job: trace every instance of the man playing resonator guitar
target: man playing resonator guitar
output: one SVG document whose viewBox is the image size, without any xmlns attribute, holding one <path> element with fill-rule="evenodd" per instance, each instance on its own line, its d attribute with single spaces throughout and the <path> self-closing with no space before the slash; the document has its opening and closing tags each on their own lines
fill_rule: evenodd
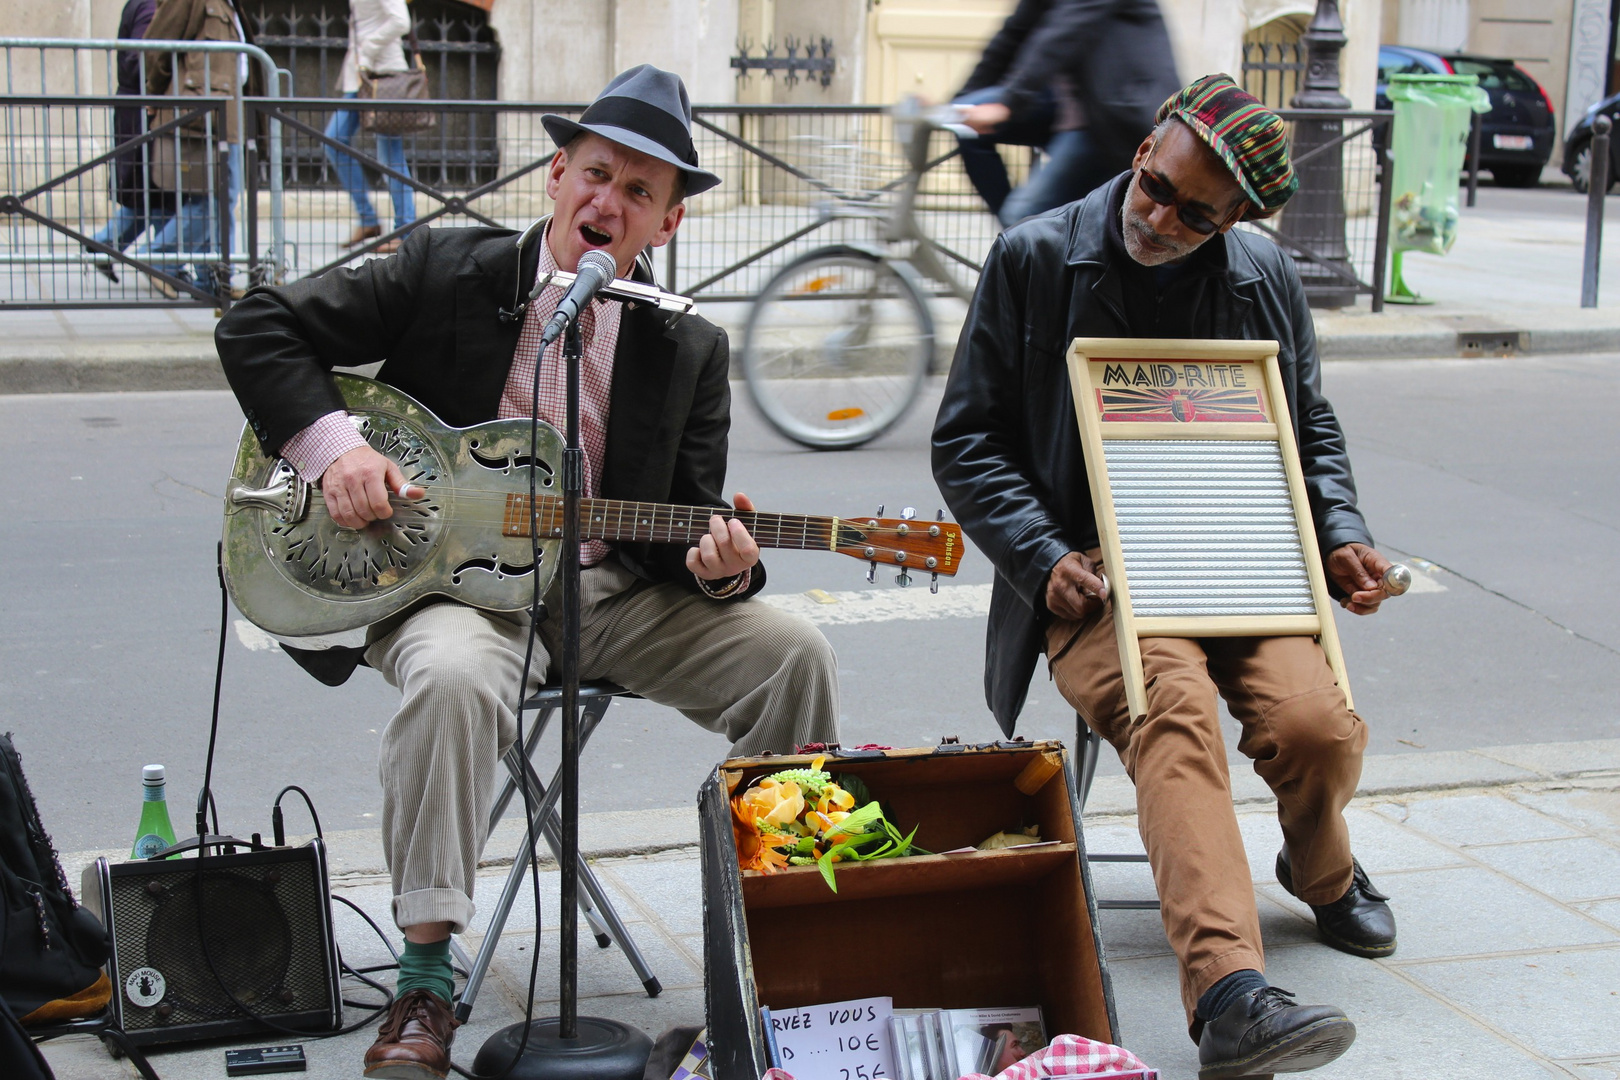
<svg viewBox="0 0 1620 1080">
<path fill-rule="evenodd" d="M 550 285 L 519 318 L 504 310 L 547 270 L 573 271 L 586 250 L 608 251 L 625 277 L 644 248 L 666 244 L 682 221 L 685 199 L 720 182 L 697 165 L 686 89 L 675 75 L 642 65 L 617 77 L 577 122 L 546 115 L 544 125 L 558 146 L 545 182 L 556 209 L 540 242 L 520 248 L 510 230 L 416 229 L 394 257 L 251 293 L 220 322 L 216 336 L 221 361 L 261 447 L 320 485 L 325 510 L 339 527 L 362 531 L 423 494 L 351 424 L 330 368 L 385 361 L 378 376 L 457 427 L 530 415 L 536 345 L 564 290 Z M 394 886 L 393 915 L 407 938 L 395 1005 L 366 1059 L 367 1076 L 444 1077 L 451 1033 L 449 935 L 463 930 L 473 915 L 473 881 L 500 756 L 516 737 L 514 703 L 531 691 L 558 647 L 556 619 L 541 623 L 530 687 L 518 687 L 528 630 L 526 618 L 430 600 L 370 628 L 367 647 L 297 657 L 327 682 L 341 682 L 363 657 L 404 695 L 382 739 L 383 839 Z M 696 546 L 583 542 L 581 677 L 610 679 L 727 736 L 735 753 L 791 752 L 796 744 L 837 740 L 838 690 L 833 650 L 811 624 L 749 600 L 766 582 L 757 544 L 743 523 L 715 515 Z M 652 308 L 601 302 L 583 314 L 581 421 L 586 496 L 721 506 L 729 423 L 728 352 L 725 333 L 695 315 L 670 324 Z M 540 418 L 561 422 L 564 388 L 559 342 L 540 358 Z"/>
</svg>

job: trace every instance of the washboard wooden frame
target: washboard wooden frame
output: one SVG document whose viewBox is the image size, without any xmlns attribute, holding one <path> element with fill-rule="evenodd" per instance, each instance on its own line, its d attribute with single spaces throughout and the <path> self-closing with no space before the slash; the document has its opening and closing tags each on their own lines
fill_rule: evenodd
<svg viewBox="0 0 1620 1080">
<path fill-rule="evenodd" d="M 1109 577 L 1128 704 L 1133 718 L 1147 713 L 1140 638 L 1311 635 L 1318 639 L 1349 707 L 1353 706 L 1274 341 L 1076 338 L 1068 351 L 1068 366 L 1104 561 Z M 1133 564 L 1143 596 L 1133 598 Z"/>
</svg>

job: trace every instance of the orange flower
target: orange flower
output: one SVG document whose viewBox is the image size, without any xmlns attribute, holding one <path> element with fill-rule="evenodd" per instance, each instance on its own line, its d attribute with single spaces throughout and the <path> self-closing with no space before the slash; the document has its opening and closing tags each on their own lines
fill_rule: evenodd
<svg viewBox="0 0 1620 1080">
<path fill-rule="evenodd" d="M 788 855 L 778 847 L 796 841 L 795 837 L 761 831 L 759 809 L 739 797 L 732 800 L 733 829 L 740 869 L 757 871 L 768 874 L 788 865 Z"/>
</svg>

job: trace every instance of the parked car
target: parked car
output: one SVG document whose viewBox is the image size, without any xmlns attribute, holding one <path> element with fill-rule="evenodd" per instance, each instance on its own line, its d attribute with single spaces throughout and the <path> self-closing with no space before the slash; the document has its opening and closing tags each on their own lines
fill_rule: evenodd
<svg viewBox="0 0 1620 1080">
<path fill-rule="evenodd" d="M 1553 106 L 1545 90 L 1527 73 L 1510 60 L 1456 53 L 1437 53 L 1406 46 L 1380 46 L 1376 104 L 1381 110 L 1393 107 L 1387 95 L 1388 79 L 1393 74 L 1446 74 L 1475 75 L 1490 97 L 1491 109 L 1482 117 L 1479 168 L 1490 172 L 1498 185 L 1512 187 L 1535 187 L 1556 143 L 1557 135 Z"/>
<path fill-rule="evenodd" d="M 1591 157 L 1592 125 L 1597 115 L 1602 114 L 1609 116 L 1615 127 L 1610 136 L 1610 156 L 1608 189 L 1612 190 L 1616 183 L 1617 165 L 1620 161 L 1620 94 L 1615 94 L 1590 107 L 1570 131 L 1566 139 L 1564 156 L 1561 169 L 1571 180 L 1576 190 L 1584 194 L 1589 191 L 1592 161 Z"/>
</svg>

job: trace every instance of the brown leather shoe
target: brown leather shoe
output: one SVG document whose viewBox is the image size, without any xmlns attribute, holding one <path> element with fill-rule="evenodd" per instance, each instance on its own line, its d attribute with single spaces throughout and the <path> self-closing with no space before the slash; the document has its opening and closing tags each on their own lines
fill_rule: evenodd
<svg viewBox="0 0 1620 1080">
<path fill-rule="evenodd" d="M 398 251 L 402 244 L 402 238 L 395 238 L 384 242 L 373 249 L 373 253 L 381 255 L 391 254 Z"/>
<path fill-rule="evenodd" d="M 357 226 L 349 239 L 344 243 L 344 247 L 354 247 L 381 235 L 381 224 L 369 226 Z"/>
<path fill-rule="evenodd" d="M 444 1080 L 450 1065 L 449 1047 L 459 1022 L 454 1019 L 450 1005 L 429 990 L 418 989 L 407 992 L 394 1002 L 379 1030 L 378 1037 L 364 1056 L 364 1076 L 376 1080 Z"/>
</svg>

